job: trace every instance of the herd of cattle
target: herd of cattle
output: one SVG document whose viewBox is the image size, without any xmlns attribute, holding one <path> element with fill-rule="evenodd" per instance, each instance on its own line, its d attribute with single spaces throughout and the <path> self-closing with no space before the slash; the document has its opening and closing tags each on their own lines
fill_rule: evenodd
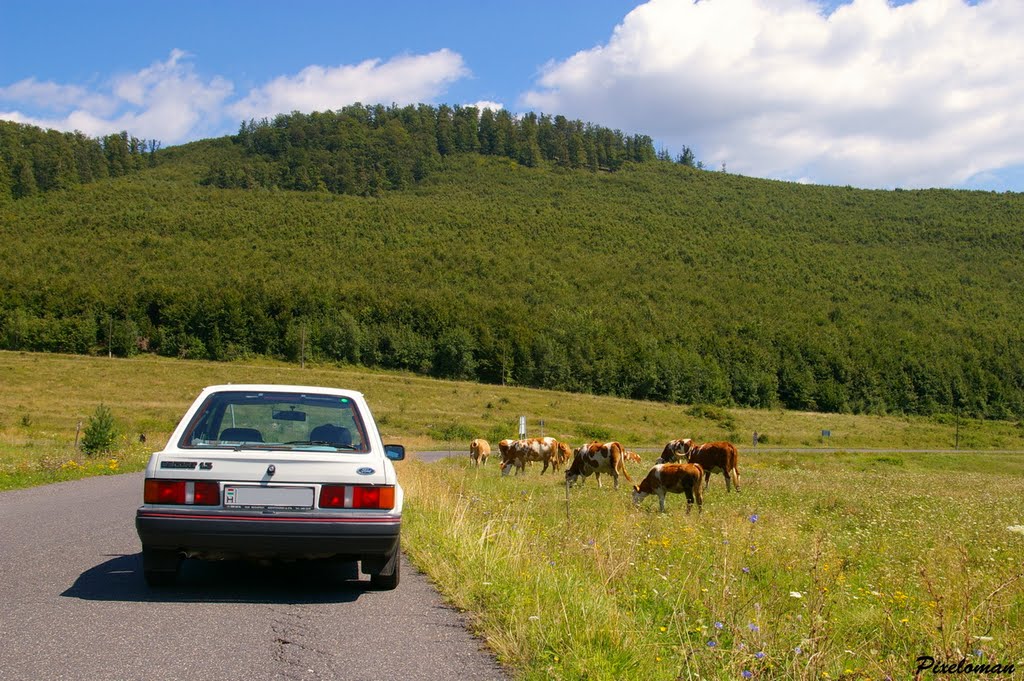
<svg viewBox="0 0 1024 681">
<path fill-rule="evenodd" d="M 633 502 L 638 503 L 651 494 L 658 495 L 660 509 L 663 513 L 666 493 L 683 493 L 687 499 L 687 514 L 695 501 L 702 512 L 703 490 L 707 488 L 712 473 L 720 470 L 725 477 L 727 492 L 734 486 L 739 492 L 738 451 L 730 442 L 695 443 L 688 438 L 669 441 L 658 459 L 641 482 L 633 485 Z M 573 450 L 566 444 L 551 437 L 516 440 L 503 440 L 498 443 L 501 475 L 508 475 L 514 468 L 518 476 L 529 462 L 543 463 L 542 475 L 550 466 L 555 473 L 564 465 L 566 484 L 570 485 L 593 474 L 601 487 L 600 474 L 610 475 L 617 490 L 619 474 L 634 484 L 625 467 L 625 461 L 640 463 L 642 458 L 634 452 L 626 450 L 619 442 L 591 442 Z M 490 454 L 490 445 L 485 439 L 474 439 L 470 444 L 470 457 L 476 466 L 485 464 Z"/>
</svg>

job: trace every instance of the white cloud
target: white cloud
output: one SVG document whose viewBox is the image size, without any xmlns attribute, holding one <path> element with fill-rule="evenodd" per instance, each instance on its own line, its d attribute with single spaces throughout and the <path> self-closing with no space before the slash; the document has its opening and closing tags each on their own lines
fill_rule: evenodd
<svg viewBox="0 0 1024 681">
<path fill-rule="evenodd" d="M 78 130 L 89 136 L 100 136 L 124 130 L 139 138 L 160 140 L 168 145 L 196 138 L 220 125 L 223 116 L 222 107 L 233 86 L 223 78 L 215 77 L 205 81 L 196 74 L 185 53 L 174 49 L 166 61 L 156 63 L 136 73 L 119 76 L 103 87 L 109 92 L 91 92 L 82 87 L 27 79 L 0 89 L 0 101 L 8 100 L 33 109 L 32 114 L 17 110 L 0 113 L 0 118 L 60 130 Z"/>
<path fill-rule="evenodd" d="M 751 175 L 864 186 L 953 186 L 977 175 L 1024 162 L 1024 117 L 1024 81 L 1016 73 L 1024 58 L 1024 3 L 1019 0 L 984 0 L 973 6 L 961 0 L 918 0 L 896 7 L 883 0 L 854 0 L 828 14 L 813 0 L 653 0 L 629 13 L 606 44 L 545 66 L 536 88 L 523 96 L 525 106 L 650 135 L 670 149 L 691 146 L 708 166 Z"/>
<path fill-rule="evenodd" d="M 467 105 L 475 107 L 481 112 L 485 109 L 491 109 L 494 113 L 504 108 L 503 104 L 493 101 L 485 100 L 481 100 L 474 103 Z"/>
<path fill-rule="evenodd" d="M 385 61 L 378 59 L 366 60 L 358 64 L 327 67 L 310 65 L 294 76 L 282 76 L 253 91 L 230 108 L 237 119 L 263 118 L 296 110 L 307 112 L 338 109 L 357 102 L 395 104 L 400 105 L 431 102 L 453 82 L 470 74 L 460 55 L 446 48 L 424 55 L 404 55 Z"/>
<path fill-rule="evenodd" d="M 423 55 L 402 55 L 386 61 L 368 60 L 358 64 L 331 67 L 309 66 L 293 76 L 281 76 L 248 93 L 243 99 L 231 103 L 233 84 L 222 77 L 200 78 L 194 68 L 189 54 L 176 48 L 166 58 L 136 72 L 116 76 L 94 91 L 81 86 L 26 79 L 0 89 L 0 103 L 12 102 L 19 108 L 0 113 L 0 119 L 62 130 L 78 130 L 90 136 L 100 136 L 124 130 L 137 137 L 172 144 L 231 132 L 240 120 L 292 112 L 334 109 L 356 102 L 398 104 L 432 102 L 453 82 L 470 74 L 460 55 L 446 49 Z"/>
</svg>

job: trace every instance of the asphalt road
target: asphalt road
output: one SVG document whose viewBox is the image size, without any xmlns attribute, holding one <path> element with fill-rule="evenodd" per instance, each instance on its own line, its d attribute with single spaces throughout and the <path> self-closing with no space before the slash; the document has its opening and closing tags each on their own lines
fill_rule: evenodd
<svg viewBox="0 0 1024 681">
<path fill-rule="evenodd" d="M 3 681 L 60 679 L 77 680 L 283 679 L 324 680 L 476 680 L 509 678 L 469 632 L 460 614 L 446 606 L 426 578 L 405 561 L 400 586 L 392 592 L 369 591 L 354 571 L 344 574 L 311 564 L 263 567 L 247 563 L 186 561 L 177 587 L 151 591 L 142 580 L 140 546 L 134 527 L 134 513 L 141 500 L 141 473 L 96 478 L 0 493 L 0 677 Z"/>
</svg>

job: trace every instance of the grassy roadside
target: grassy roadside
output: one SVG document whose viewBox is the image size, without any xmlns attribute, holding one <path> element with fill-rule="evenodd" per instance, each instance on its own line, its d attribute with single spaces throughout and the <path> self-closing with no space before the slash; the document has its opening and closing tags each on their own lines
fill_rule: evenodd
<svg viewBox="0 0 1024 681">
<path fill-rule="evenodd" d="M 528 473 L 520 478 L 500 478 L 496 466 L 476 471 L 464 460 L 405 464 L 402 474 L 409 501 L 405 533 L 406 550 L 455 605 L 472 613 L 475 628 L 523 679 L 743 679 L 860 679 L 911 678 L 921 654 L 950 662 L 1024 664 L 1024 536 L 1007 528 L 1024 529 L 1024 455 L 961 456 L 767 453 L 743 458 L 743 494 L 726 494 L 722 479 L 712 479 L 703 514 L 686 515 L 684 497 L 669 497 L 667 514 L 658 514 L 656 498 L 634 509 L 628 489 L 598 488 L 592 480 L 570 493 L 569 514 L 561 478 Z"/>
</svg>

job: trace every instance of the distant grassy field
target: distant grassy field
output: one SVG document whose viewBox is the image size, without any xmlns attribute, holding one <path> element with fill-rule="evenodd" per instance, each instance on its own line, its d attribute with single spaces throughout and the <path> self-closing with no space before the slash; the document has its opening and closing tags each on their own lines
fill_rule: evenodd
<svg viewBox="0 0 1024 681">
<path fill-rule="evenodd" d="M 368 398 L 385 438 L 416 450 L 449 448 L 468 451 L 468 440 L 479 435 L 494 440 L 515 435 L 519 415 L 526 415 L 530 435 L 545 433 L 576 444 L 593 439 L 617 439 L 632 449 L 659 448 L 670 439 L 688 436 L 698 440 L 729 439 L 749 450 L 754 430 L 764 437 L 761 448 L 833 447 L 839 449 L 952 449 L 957 438 L 954 418 L 861 416 L 678 405 L 463 382 L 441 381 L 401 373 L 261 361 L 256 363 L 187 361 L 148 356 L 125 359 L 0 351 L 0 490 L 87 475 L 142 469 L 149 452 L 163 445 L 183 411 L 204 386 L 217 383 L 266 382 L 333 385 L 361 390 Z M 1024 450 L 1024 429 L 1019 422 L 961 420 L 958 438 L 962 449 Z M 119 445 L 109 457 L 87 458 L 73 448 L 79 423 L 84 427 L 101 402 L 111 408 L 123 434 Z M 138 434 L 146 433 L 147 443 L 139 444 Z M 831 433 L 827 440 L 820 435 L 824 429 Z"/>
<path fill-rule="evenodd" d="M 575 444 L 590 438 L 617 439 L 633 449 L 658 448 L 671 438 L 734 439 L 741 451 L 742 493 L 726 494 L 721 477 L 712 479 L 703 514 L 685 515 L 685 498 L 669 497 L 667 514 L 658 514 L 656 498 L 634 509 L 627 487 L 598 489 L 592 479 L 572 490 L 568 503 L 561 475 L 541 477 L 535 467 L 519 478 L 500 478 L 494 461 L 478 471 L 463 456 L 428 465 L 414 459 L 398 465 L 408 502 L 403 543 L 407 552 L 456 606 L 469 610 L 475 628 L 508 666 L 524 679 L 664 679 L 687 678 L 858 679 L 911 678 L 921 654 L 942 662 L 1013 663 L 1024 669 L 1024 535 L 1007 528 L 1024 525 L 1024 453 L 1024 433 L 1019 423 L 963 420 L 959 425 L 960 448 L 990 451 L 952 452 L 957 426 L 954 419 L 850 416 L 670 405 L 497 386 L 438 381 L 406 375 L 322 366 L 196 362 L 147 357 L 128 359 L 0 352 L 0 490 L 90 475 L 139 470 L 152 450 L 162 446 L 174 424 L 202 386 L 216 383 L 275 382 L 351 387 L 365 392 L 387 439 L 417 449 L 467 450 L 469 436 L 512 437 L 518 415 L 526 414 L 532 435 L 540 429 Z M 76 429 L 102 403 L 111 408 L 123 435 L 111 453 L 89 458 L 74 448 Z M 629 466 L 638 481 L 655 455 L 647 454 L 645 464 Z M 768 438 L 756 451 L 750 444 L 755 430 Z M 839 451 L 799 451 L 827 444 Z"/>
</svg>

